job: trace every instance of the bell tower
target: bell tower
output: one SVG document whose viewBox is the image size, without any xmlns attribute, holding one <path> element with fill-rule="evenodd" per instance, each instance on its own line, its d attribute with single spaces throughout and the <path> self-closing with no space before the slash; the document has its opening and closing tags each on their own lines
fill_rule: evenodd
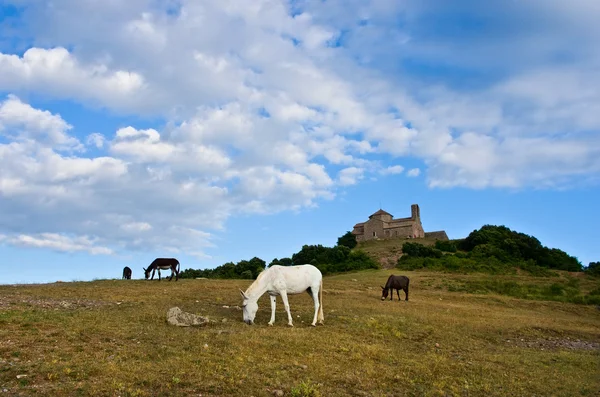
<svg viewBox="0 0 600 397">
<path fill-rule="evenodd" d="M 420 209 L 418 205 L 419 204 L 412 204 L 411 207 L 411 218 L 416 220 L 419 219 L 420 219 Z"/>
</svg>

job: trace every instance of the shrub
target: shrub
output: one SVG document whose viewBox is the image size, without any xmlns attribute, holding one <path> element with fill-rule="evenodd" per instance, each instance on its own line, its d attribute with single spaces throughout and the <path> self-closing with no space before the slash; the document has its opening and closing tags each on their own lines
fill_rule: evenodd
<svg viewBox="0 0 600 397">
<path fill-rule="evenodd" d="M 435 248 L 441 251 L 454 253 L 457 251 L 457 247 L 455 243 L 453 241 L 449 241 L 437 240 L 435 243 Z"/>
<path fill-rule="evenodd" d="M 402 247 L 402 252 L 407 255 L 413 257 L 436 258 L 441 258 L 444 254 L 438 249 L 434 248 L 417 243 L 405 242 Z"/>
</svg>

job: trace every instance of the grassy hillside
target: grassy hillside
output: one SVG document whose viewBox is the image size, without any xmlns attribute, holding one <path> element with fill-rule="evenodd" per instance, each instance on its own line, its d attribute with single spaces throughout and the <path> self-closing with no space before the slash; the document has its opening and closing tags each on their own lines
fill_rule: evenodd
<svg viewBox="0 0 600 397">
<path fill-rule="evenodd" d="M 433 246 L 436 240 L 428 238 L 410 239 L 397 239 L 375 240 L 369 240 L 364 242 L 360 242 L 353 250 L 361 250 L 365 252 L 380 264 L 382 268 L 387 269 L 395 267 L 398 259 L 402 253 L 402 245 L 407 242 L 414 242 L 428 246 Z"/>
<path fill-rule="evenodd" d="M 0 391 L 6 390 L 7 395 L 206 396 L 271 396 L 279 390 L 287 396 L 500 396 L 513 395 L 594 396 L 600 393 L 600 311 L 595 306 L 516 298 L 493 293 L 473 294 L 456 286 L 488 283 L 494 279 L 522 283 L 554 283 L 556 278 L 537 278 L 528 276 L 452 275 L 430 272 L 402 272 L 411 278 L 410 301 L 380 301 L 380 287 L 392 270 L 379 270 L 324 277 L 325 326 L 308 327 L 313 314 L 311 298 L 306 294 L 289 297 L 296 327 L 288 329 L 282 304 L 279 300 L 275 327 L 266 326 L 270 313 L 268 297 L 262 296 L 255 326 L 243 324 L 238 288 L 247 288 L 251 280 L 196 280 L 164 281 L 112 280 L 27 286 L 0 286 Z M 166 312 L 172 306 L 209 317 L 215 321 L 205 328 L 176 328 L 165 323 Z M 589 289 L 595 281 L 587 279 L 581 282 Z"/>
</svg>

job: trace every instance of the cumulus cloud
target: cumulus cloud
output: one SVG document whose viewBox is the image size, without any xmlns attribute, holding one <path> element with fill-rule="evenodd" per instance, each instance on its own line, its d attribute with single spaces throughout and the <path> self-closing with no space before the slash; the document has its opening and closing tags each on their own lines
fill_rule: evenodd
<svg viewBox="0 0 600 397">
<path fill-rule="evenodd" d="M 135 99 L 141 99 L 140 94 L 144 84 L 144 79 L 140 74 L 124 70 L 111 70 L 103 63 L 83 65 L 66 49 L 62 47 L 48 48 L 40 48 L 34 47 L 27 50 L 22 57 L 10 54 L 0 53 L 0 87 L 5 90 L 16 91 L 22 91 L 31 90 L 40 91 L 64 98 L 74 97 L 97 101 L 105 105 L 113 107 L 122 106 L 127 107 L 132 106 Z"/>
<path fill-rule="evenodd" d="M 355 167 L 350 167 L 343 169 L 339 172 L 338 177 L 340 185 L 344 186 L 351 185 L 358 183 L 358 181 L 364 177 L 364 169 L 359 168 Z"/>
<path fill-rule="evenodd" d="M 377 174 L 392 175 L 405 172 L 400 164 L 382 168 L 381 163 L 402 163 L 406 156 L 423 164 L 406 172 L 408 178 L 423 175 L 431 188 L 469 187 L 474 188 L 560 187 L 597 174 L 600 169 L 599 123 L 594 110 L 600 107 L 600 96 L 592 89 L 599 84 L 598 8 L 583 0 L 562 7 L 556 2 L 511 2 L 507 12 L 498 12 L 495 4 L 479 7 L 450 6 L 442 2 L 274 1 L 234 2 L 181 0 L 173 3 L 138 0 L 111 2 L 55 0 L 50 4 L 22 8 L 22 37 L 34 37 L 30 49 L 0 52 L 0 91 L 7 94 L 0 103 L 0 221 L 5 242 L 78 250 L 101 246 L 111 251 L 152 247 L 191 251 L 201 256 L 229 217 L 237 213 L 266 213 L 314 206 L 345 188 Z M 54 100 L 69 100 L 110 116 L 132 116 L 109 132 L 77 131 L 77 124 L 50 110 Z M 424 30 L 441 18 L 453 20 L 460 14 L 510 27 L 488 35 L 452 30 L 460 24 L 444 23 L 435 33 Z M 29 105 L 25 99 L 32 93 L 50 99 L 47 107 Z M 30 0 L 8 0 L 19 5 L 35 4 Z M 525 15 L 529 24 L 513 23 Z"/>
<path fill-rule="evenodd" d="M 68 131 L 73 128 L 58 115 L 54 115 L 47 111 L 43 111 L 32 108 L 29 104 L 23 103 L 16 95 L 8 95 L 7 99 L 0 104 L 0 132 L 15 140 L 34 140 L 52 147 L 61 148 L 70 148 L 72 149 L 80 147 L 79 141 L 75 138 L 68 135 Z"/>
</svg>

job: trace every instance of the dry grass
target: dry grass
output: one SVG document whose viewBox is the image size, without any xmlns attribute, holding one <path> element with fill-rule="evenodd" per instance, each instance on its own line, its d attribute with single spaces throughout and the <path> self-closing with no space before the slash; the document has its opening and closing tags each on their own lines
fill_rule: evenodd
<svg viewBox="0 0 600 397">
<path fill-rule="evenodd" d="M 381 265 L 383 269 L 388 269 L 396 267 L 398 259 L 402 254 L 402 247 L 405 242 L 418 243 L 427 246 L 434 246 L 436 239 L 430 238 L 407 239 L 405 238 L 395 238 L 391 239 L 369 240 L 359 243 L 354 249 L 364 251 Z"/>
<path fill-rule="evenodd" d="M 593 306 L 517 299 L 495 295 L 473 295 L 446 291 L 443 280 L 457 281 L 482 277 L 405 272 L 411 279 L 410 302 L 380 301 L 380 286 L 392 271 L 387 269 L 326 277 L 324 299 L 325 325 L 315 328 L 308 326 L 313 316 L 312 302 L 308 294 L 289 297 L 296 327 L 288 329 L 282 304 L 279 300 L 275 327 L 266 326 L 270 312 L 268 297 L 262 297 L 255 327 L 243 324 L 241 312 L 233 306 L 240 304 L 239 289 L 249 286 L 249 280 L 198 280 L 162 281 L 108 280 L 85 283 L 61 283 L 32 286 L 0 286 L 0 395 L 4 388 L 9 395 L 204 396 L 267 396 L 280 389 L 288 396 L 508 396 L 591 396 L 600 394 L 600 311 Z M 166 311 L 173 306 L 212 318 L 215 322 L 204 328 L 178 328 L 166 324 Z M 504 276 L 521 282 L 521 276 Z"/>
</svg>

